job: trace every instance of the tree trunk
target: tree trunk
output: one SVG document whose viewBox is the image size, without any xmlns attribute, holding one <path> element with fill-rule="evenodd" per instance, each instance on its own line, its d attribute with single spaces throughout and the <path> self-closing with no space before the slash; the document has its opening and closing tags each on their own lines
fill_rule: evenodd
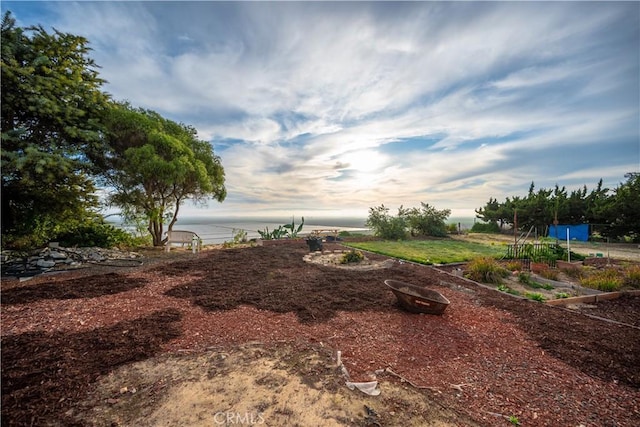
<svg viewBox="0 0 640 427">
<path fill-rule="evenodd" d="M 175 209 L 173 215 L 173 216 L 169 224 L 167 229 L 169 232 L 172 231 L 174 223 L 175 224 L 176 223 L 179 209 L 181 201 L 178 197 L 176 200 L 176 202 Z"/>
<path fill-rule="evenodd" d="M 148 230 L 152 236 L 153 242 L 153 247 L 163 246 L 164 242 L 163 235 L 163 225 L 161 220 L 155 220 L 149 219 L 149 225 Z"/>
</svg>

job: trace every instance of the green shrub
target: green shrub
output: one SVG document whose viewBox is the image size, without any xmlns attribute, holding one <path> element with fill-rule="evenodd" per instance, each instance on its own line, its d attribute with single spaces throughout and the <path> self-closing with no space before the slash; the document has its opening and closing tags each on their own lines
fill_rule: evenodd
<svg viewBox="0 0 640 427">
<path fill-rule="evenodd" d="M 406 224 L 412 236 L 422 236 L 447 237 L 447 227 L 445 221 L 451 212 L 449 209 L 439 210 L 427 203 L 421 202 L 420 208 L 400 209 L 399 215 L 406 219 Z"/>
<path fill-rule="evenodd" d="M 361 261 L 365 258 L 362 252 L 357 250 L 351 250 L 351 251 L 344 253 L 340 261 L 341 264 L 356 263 Z"/>
<path fill-rule="evenodd" d="M 369 209 L 369 215 L 366 222 L 366 226 L 372 229 L 375 236 L 379 237 L 386 240 L 401 240 L 406 239 L 408 235 L 407 228 L 407 223 L 401 207 L 396 217 L 389 214 L 389 209 L 383 205 Z"/>
<path fill-rule="evenodd" d="M 87 222 L 80 225 L 56 236 L 54 240 L 58 241 L 62 247 L 72 247 L 76 246 L 85 247 L 96 247 L 109 248 L 119 246 L 131 247 L 142 243 L 141 239 L 137 239 L 127 232 L 110 224 L 98 222 Z"/>
<path fill-rule="evenodd" d="M 624 281 L 622 276 L 616 269 L 610 268 L 598 270 L 581 279 L 581 284 L 582 286 L 607 292 L 619 290 Z"/>
<path fill-rule="evenodd" d="M 502 278 L 509 276 L 509 271 L 501 266 L 495 259 L 486 257 L 472 259 L 467 266 L 467 277 L 474 281 L 486 283 L 502 283 Z"/>
<path fill-rule="evenodd" d="M 486 223 L 477 222 L 473 224 L 473 225 L 470 231 L 474 233 L 482 233 L 495 234 L 500 233 L 500 228 L 496 222 L 492 222 Z"/>
<path fill-rule="evenodd" d="M 557 260 L 566 260 L 569 258 L 573 261 L 583 261 L 586 257 L 585 255 L 579 254 L 572 251 L 570 253 L 570 257 L 568 257 L 567 249 L 559 245 L 557 245 L 554 251 L 556 261 Z"/>
<path fill-rule="evenodd" d="M 556 299 L 564 299 L 569 297 L 571 295 L 565 292 L 558 292 L 560 293 L 556 293 L 555 296 Z"/>
</svg>

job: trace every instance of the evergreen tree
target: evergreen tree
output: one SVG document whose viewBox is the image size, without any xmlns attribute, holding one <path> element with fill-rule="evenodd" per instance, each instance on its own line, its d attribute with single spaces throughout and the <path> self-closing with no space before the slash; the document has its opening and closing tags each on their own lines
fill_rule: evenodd
<svg viewBox="0 0 640 427">
<path fill-rule="evenodd" d="M 634 172 L 625 174 L 627 181 L 621 184 L 614 190 L 614 194 L 609 200 L 608 206 L 605 207 L 606 216 L 609 220 L 608 225 L 604 233 L 606 237 L 617 238 L 627 236 L 635 242 L 640 242 L 640 173 Z"/>
<path fill-rule="evenodd" d="M 88 41 L 84 38 L 55 30 L 50 35 L 41 26 L 18 28 L 9 11 L 3 17 L 1 29 L 1 117 L 2 223 L 3 244 L 16 238 L 29 236 L 31 244 L 41 244 L 70 224 L 91 216 L 97 204 L 94 185 L 91 178 L 92 166 L 85 154 L 90 151 L 98 152 L 100 140 L 100 118 L 108 97 L 100 90 L 103 80 L 99 78 L 96 64 L 89 57 Z"/>
</svg>

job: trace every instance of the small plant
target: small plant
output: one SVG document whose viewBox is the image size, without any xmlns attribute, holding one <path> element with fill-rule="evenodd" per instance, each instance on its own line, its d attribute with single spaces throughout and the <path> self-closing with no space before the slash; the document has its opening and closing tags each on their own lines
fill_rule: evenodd
<svg viewBox="0 0 640 427">
<path fill-rule="evenodd" d="M 340 261 L 341 264 L 356 263 L 357 263 L 363 260 L 364 256 L 362 252 L 357 250 L 351 250 L 351 251 L 344 253 Z"/>
<path fill-rule="evenodd" d="M 528 292 L 524 294 L 525 297 L 532 300 L 540 302 L 544 302 L 546 300 L 542 294 L 538 293 L 528 293 Z"/>
<path fill-rule="evenodd" d="M 544 269 L 540 271 L 539 275 L 547 279 L 552 280 L 558 280 L 559 274 L 558 270 L 554 269 Z"/>
<path fill-rule="evenodd" d="M 518 295 L 521 294 L 517 291 L 503 284 L 500 284 L 497 288 L 497 290 L 513 295 Z"/>
<path fill-rule="evenodd" d="M 538 289 L 553 290 L 554 288 L 551 284 L 544 284 L 537 282 L 532 279 L 530 274 L 526 272 L 520 272 L 518 275 L 518 281 L 523 284 L 529 287 L 534 289 Z"/>
<path fill-rule="evenodd" d="M 518 281 L 523 284 L 530 285 L 533 283 L 530 273 L 526 272 L 519 272 L 518 275 Z"/>
<path fill-rule="evenodd" d="M 282 228 L 287 231 L 285 231 L 287 237 L 292 239 L 297 238 L 298 234 L 302 229 L 304 224 L 304 217 L 302 217 L 301 222 L 298 227 L 296 227 L 294 219 L 294 217 L 292 217 L 292 221 L 290 224 L 286 224 L 282 226 Z"/>
<path fill-rule="evenodd" d="M 522 269 L 522 265 L 521 262 L 512 260 L 506 263 L 505 268 L 510 271 L 518 271 Z"/>
<path fill-rule="evenodd" d="M 247 241 L 247 233 L 245 230 L 239 229 L 240 230 L 233 229 L 232 233 L 233 237 L 233 243 L 236 244 L 246 243 Z"/>
<path fill-rule="evenodd" d="M 489 283 L 493 283 L 497 284 L 502 283 L 502 279 L 510 274 L 509 271 L 502 267 L 500 265 L 495 259 L 486 257 L 472 259 L 467 266 L 467 277 L 478 282 Z"/>
<path fill-rule="evenodd" d="M 583 268 L 561 268 L 560 270 L 566 275 L 574 279 L 580 279 L 584 276 L 584 272 Z"/>
<path fill-rule="evenodd" d="M 590 288 L 608 292 L 619 290 L 623 283 L 623 276 L 615 269 L 610 268 L 596 271 L 581 279 L 581 285 Z"/>
<path fill-rule="evenodd" d="M 268 227 L 265 227 L 265 230 L 262 231 L 258 230 L 258 232 L 263 240 L 276 240 L 284 238 L 286 235 L 286 230 L 282 227 L 284 226 L 279 226 L 279 227 L 271 231 L 270 232 Z"/>
<path fill-rule="evenodd" d="M 565 292 L 558 292 L 560 293 L 556 293 L 554 297 L 557 299 L 564 299 L 569 297 L 571 295 Z"/>
<path fill-rule="evenodd" d="M 232 232 L 232 241 L 226 241 L 223 243 L 223 247 L 226 248 L 230 248 L 236 245 L 243 244 L 248 242 L 247 237 L 247 233 L 245 230 L 239 229 L 233 229 Z"/>
<path fill-rule="evenodd" d="M 516 426 L 519 426 L 520 424 L 519 420 L 516 416 L 512 415 L 508 417 L 508 421 L 512 424 Z"/>
<path fill-rule="evenodd" d="M 640 288 L 640 265 L 630 265 L 626 267 L 624 272 L 625 276 L 624 280 L 624 284 L 633 288 Z"/>
<path fill-rule="evenodd" d="M 302 217 L 301 223 L 296 228 L 295 222 L 292 216 L 292 222 L 288 224 L 281 225 L 270 232 L 267 226 L 263 231 L 257 230 L 263 240 L 276 240 L 286 238 L 297 238 L 298 234 L 302 229 L 304 224 L 304 217 Z"/>
</svg>

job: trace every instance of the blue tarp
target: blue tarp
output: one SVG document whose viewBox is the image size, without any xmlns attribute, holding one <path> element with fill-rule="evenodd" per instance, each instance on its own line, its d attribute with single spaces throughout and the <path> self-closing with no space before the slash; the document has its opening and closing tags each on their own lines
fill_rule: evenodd
<svg viewBox="0 0 640 427">
<path fill-rule="evenodd" d="M 569 240 L 588 241 L 589 237 L 589 224 L 569 225 L 562 225 L 560 224 L 556 226 L 552 224 L 549 227 L 549 237 L 558 239 L 563 240 L 567 240 L 567 230 L 569 230 Z"/>
</svg>

